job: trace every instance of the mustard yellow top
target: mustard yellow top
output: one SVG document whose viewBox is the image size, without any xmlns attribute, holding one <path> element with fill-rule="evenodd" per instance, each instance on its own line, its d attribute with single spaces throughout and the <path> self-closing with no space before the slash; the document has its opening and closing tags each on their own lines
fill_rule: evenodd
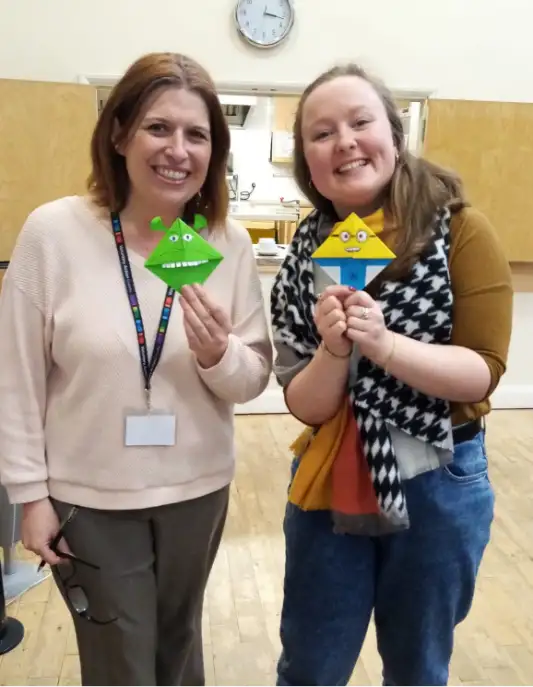
<svg viewBox="0 0 533 687">
<path fill-rule="evenodd" d="M 482 213 L 470 207 L 453 215 L 450 227 L 450 242 L 449 265 L 453 298 L 453 326 L 451 344 L 469 348 L 477 352 L 487 363 L 491 374 L 491 384 L 486 398 L 477 403 L 452 403 L 452 424 L 456 425 L 486 415 L 490 410 L 489 398 L 506 369 L 512 324 L 512 305 L 513 295 L 511 271 L 495 229 Z M 383 212 L 379 211 L 363 220 L 376 235 L 383 230 Z M 381 238 L 393 251 L 397 232 L 386 232 Z"/>
</svg>

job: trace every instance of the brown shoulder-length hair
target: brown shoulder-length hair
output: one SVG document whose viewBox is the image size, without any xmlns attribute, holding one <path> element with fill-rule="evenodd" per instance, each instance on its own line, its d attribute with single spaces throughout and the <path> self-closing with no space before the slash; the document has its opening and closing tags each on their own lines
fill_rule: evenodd
<svg viewBox="0 0 533 687">
<path fill-rule="evenodd" d="M 205 103 L 209 113 L 212 144 L 212 152 L 207 177 L 199 195 L 190 200 L 185 207 L 184 220 L 191 221 L 195 213 L 204 214 L 210 226 L 223 225 L 227 215 L 229 200 L 226 182 L 226 167 L 230 146 L 230 132 L 213 81 L 205 69 L 194 60 L 184 55 L 167 52 L 147 54 L 133 63 L 112 90 L 97 122 L 91 141 L 92 170 L 88 180 L 88 189 L 95 203 L 112 211 L 119 212 L 125 207 L 130 191 L 130 182 L 124 158 L 117 150 L 133 135 L 144 113 L 157 92 L 162 88 L 173 87 L 184 88 L 199 95 Z"/>
<path fill-rule="evenodd" d="M 388 229 L 398 229 L 398 239 L 395 245 L 396 260 L 387 267 L 387 278 L 405 276 L 425 247 L 430 237 L 432 224 L 437 209 L 446 206 L 453 212 L 457 212 L 467 205 L 461 179 L 458 174 L 414 155 L 406 149 L 403 127 L 398 108 L 391 92 L 380 80 L 369 74 L 359 65 L 350 63 L 336 66 L 322 74 L 307 87 L 300 100 L 294 123 L 294 176 L 301 190 L 319 211 L 334 214 L 332 202 L 320 194 L 311 182 L 311 175 L 305 158 L 302 134 L 302 114 L 307 98 L 320 85 L 342 76 L 356 76 L 369 82 L 382 100 L 390 123 L 394 144 L 398 152 L 398 160 L 390 182 L 385 192 L 384 209 Z"/>
</svg>

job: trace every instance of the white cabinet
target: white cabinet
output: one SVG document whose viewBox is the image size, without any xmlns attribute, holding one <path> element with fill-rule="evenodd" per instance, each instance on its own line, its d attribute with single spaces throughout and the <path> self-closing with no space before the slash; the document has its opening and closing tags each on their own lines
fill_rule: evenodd
<svg viewBox="0 0 533 687">
<path fill-rule="evenodd" d="M 292 162 L 294 150 L 294 137 L 292 132 L 288 131 L 273 131 L 271 135 L 271 150 L 270 159 L 272 163 L 284 164 Z"/>
<path fill-rule="evenodd" d="M 400 115 L 402 120 L 404 131 L 405 143 L 406 147 L 412 154 L 417 155 L 421 154 L 423 146 L 423 134 L 425 127 L 425 112 L 426 108 L 425 104 L 420 101 L 411 101 L 408 107 L 400 109 Z"/>
</svg>

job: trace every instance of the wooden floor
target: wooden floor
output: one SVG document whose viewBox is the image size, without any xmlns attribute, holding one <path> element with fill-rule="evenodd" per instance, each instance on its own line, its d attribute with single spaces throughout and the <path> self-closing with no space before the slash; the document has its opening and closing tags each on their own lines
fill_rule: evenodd
<svg viewBox="0 0 533 687">
<path fill-rule="evenodd" d="M 282 593 L 283 543 L 281 524 L 285 501 L 289 464 L 288 445 L 298 431 L 299 425 L 288 416 L 237 417 L 238 436 L 238 470 L 232 493 L 229 519 L 222 546 L 210 581 L 205 610 L 205 655 L 208 685 L 273 685 L 275 680 L 275 664 L 279 650 L 278 627 Z M 499 411 L 493 413 L 488 423 L 488 440 L 491 474 L 497 495 L 497 510 L 492 540 L 484 561 L 473 611 L 465 623 L 458 629 L 450 684 L 508 685 L 533 684 L 533 476 L 533 411 Z M 16 650 L 0 659 L 0 683 L 7 685 L 79 685 L 79 668 L 71 622 L 61 599 L 49 579 L 8 606 L 8 613 L 21 619 L 26 629 L 25 641 Z M 372 626 L 350 684 L 381 685 L 381 667 Z"/>
</svg>

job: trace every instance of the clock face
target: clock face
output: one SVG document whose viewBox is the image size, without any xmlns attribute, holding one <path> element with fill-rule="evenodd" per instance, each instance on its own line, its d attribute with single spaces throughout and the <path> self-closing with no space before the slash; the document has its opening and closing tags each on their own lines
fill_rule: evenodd
<svg viewBox="0 0 533 687">
<path fill-rule="evenodd" d="M 291 0 L 238 0 L 235 13 L 236 23 L 241 34 L 247 41 L 256 46 L 266 48 L 275 46 L 287 37 L 292 27 L 294 19 L 294 9 Z"/>
</svg>

